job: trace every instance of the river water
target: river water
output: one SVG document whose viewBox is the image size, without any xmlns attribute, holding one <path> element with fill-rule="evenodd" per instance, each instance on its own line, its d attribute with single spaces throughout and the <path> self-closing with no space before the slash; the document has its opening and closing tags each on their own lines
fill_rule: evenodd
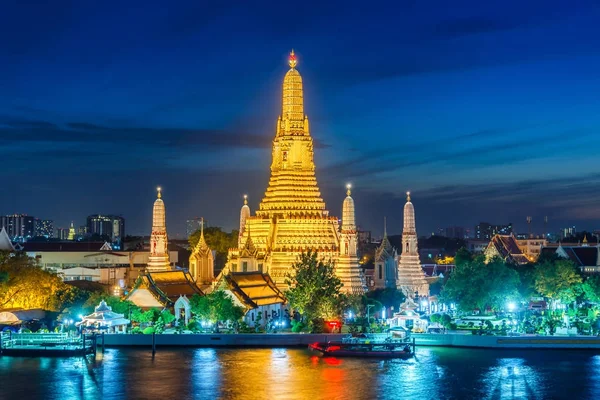
<svg viewBox="0 0 600 400">
<path fill-rule="evenodd" d="M 47 400 L 62 399 L 261 399 L 420 399 L 600 399 L 600 352 L 556 350 L 499 350 L 430 348 L 417 348 L 417 358 L 410 360 L 382 360 L 322 358 L 302 349 L 159 349 L 153 359 L 149 349 L 107 349 L 104 354 L 98 353 L 96 357 L 64 359 L 56 358 L 24 358 L 0 357 L 0 400 L 42 399 Z"/>
</svg>

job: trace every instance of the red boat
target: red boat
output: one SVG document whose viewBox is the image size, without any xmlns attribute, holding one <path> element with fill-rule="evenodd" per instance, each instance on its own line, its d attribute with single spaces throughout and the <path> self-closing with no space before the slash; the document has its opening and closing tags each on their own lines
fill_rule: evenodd
<svg viewBox="0 0 600 400">
<path fill-rule="evenodd" d="M 414 347 L 413 350 L 407 341 L 402 342 L 392 341 L 374 342 L 367 340 L 366 341 L 354 342 L 318 342 L 309 344 L 309 349 L 320 352 L 323 356 L 340 357 L 363 357 L 386 358 L 400 358 L 407 359 L 414 356 Z"/>
</svg>

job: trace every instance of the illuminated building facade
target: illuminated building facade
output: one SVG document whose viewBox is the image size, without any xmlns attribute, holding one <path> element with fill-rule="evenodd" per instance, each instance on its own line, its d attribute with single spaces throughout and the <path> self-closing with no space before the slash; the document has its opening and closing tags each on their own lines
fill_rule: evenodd
<svg viewBox="0 0 600 400">
<path fill-rule="evenodd" d="M 227 264 L 223 273 L 242 271 L 259 271 L 268 273 L 280 289 L 285 286 L 285 276 L 300 253 L 309 250 L 316 250 L 320 256 L 334 261 L 338 267 L 336 271 L 344 284 L 344 291 L 362 293 L 365 289 L 355 254 L 357 233 L 354 226 L 353 205 L 352 201 L 352 221 L 348 220 L 341 233 L 337 217 L 330 216 L 319 190 L 315 174 L 314 147 L 310 131 L 308 117 L 304 114 L 302 77 L 296 68 L 297 60 L 293 50 L 289 58 L 289 69 L 283 80 L 282 113 L 277 120 L 276 133 L 272 147 L 271 175 L 267 189 L 255 215 L 250 215 L 249 208 L 241 210 L 239 247 L 229 251 Z"/>
<path fill-rule="evenodd" d="M 53 220 L 43 220 L 36 218 L 34 221 L 35 236 L 42 236 L 48 238 L 52 238 L 54 234 L 53 224 Z"/>
<path fill-rule="evenodd" d="M 0 229 L 5 228 L 9 237 L 14 241 L 23 242 L 31 238 L 35 235 L 35 217 L 24 214 L 15 214 L 13 215 L 0 216 Z"/>
<path fill-rule="evenodd" d="M 491 240 L 493 236 L 497 234 L 502 235 L 511 235 L 513 232 L 513 228 L 512 223 L 505 225 L 493 225 L 489 223 L 485 222 L 480 222 L 475 228 L 475 239 L 484 240 Z"/>
<path fill-rule="evenodd" d="M 166 228 L 166 213 L 164 201 L 162 199 L 161 187 L 157 188 L 157 198 L 154 203 L 153 208 L 153 219 L 152 230 L 150 240 L 150 255 L 147 269 L 152 272 L 165 271 L 169 271 L 171 268 L 169 259 L 168 244 L 168 240 Z"/>
<path fill-rule="evenodd" d="M 125 237 L 125 220 L 122 216 L 94 214 L 87 217 L 87 235 L 98 235 L 110 240 L 115 249 L 121 249 L 124 237 Z"/>
</svg>

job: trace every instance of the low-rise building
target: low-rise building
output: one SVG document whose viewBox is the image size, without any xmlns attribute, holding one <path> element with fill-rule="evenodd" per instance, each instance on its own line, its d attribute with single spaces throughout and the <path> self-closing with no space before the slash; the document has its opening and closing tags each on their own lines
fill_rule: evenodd
<svg viewBox="0 0 600 400">
<path fill-rule="evenodd" d="M 87 280 L 117 286 L 124 288 L 130 286 L 145 269 L 149 260 L 150 251 L 113 251 L 109 243 L 101 242 L 71 242 L 27 242 L 23 244 L 23 250 L 30 257 L 35 259 L 37 264 L 47 270 L 55 272 L 66 281 Z M 178 251 L 170 251 L 170 260 L 174 266 L 178 261 Z"/>
<path fill-rule="evenodd" d="M 546 246 L 547 242 L 544 238 L 527 238 L 525 239 L 517 239 L 516 241 L 523 254 L 532 262 L 536 262 L 541 252 L 542 247 Z"/>
</svg>

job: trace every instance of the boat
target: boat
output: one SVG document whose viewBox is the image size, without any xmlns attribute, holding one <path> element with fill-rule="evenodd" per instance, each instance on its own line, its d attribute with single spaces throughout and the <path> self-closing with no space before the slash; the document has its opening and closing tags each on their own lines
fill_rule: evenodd
<svg viewBox="0 0 600 400">
<path fill-rule="evenodd" d="M 395 340 L 391 338 L 387 338 L 382 340 L 364 335 L 361 337 L 352 337 L 344 338 L 340 341 L 316 342 L 308 345 L 310 350 L 320 352 L 323 356 L 332 357 L 361 357 L 384 358 L 398 358 L 407 359 L 414 356 L 414 342 L 412 343 L 407 340 Z"/>
</svg>

